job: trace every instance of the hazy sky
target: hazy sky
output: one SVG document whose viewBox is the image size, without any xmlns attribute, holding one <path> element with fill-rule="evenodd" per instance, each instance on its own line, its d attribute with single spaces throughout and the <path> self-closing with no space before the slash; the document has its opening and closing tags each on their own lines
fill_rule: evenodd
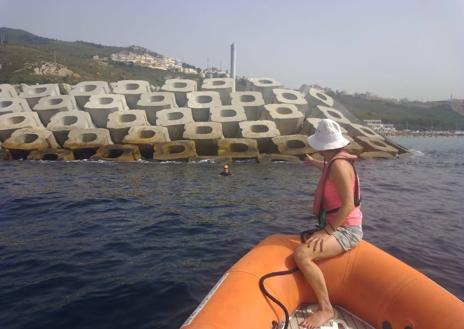
<svg viewBox="0 0 464 329">
<path fill-rule="evenodd" d="M 0 0 L 0 26 L 24 29 L 37 35 L 69 41 L 81 40 L 111 45 L 126 46 L 136 44 L 200 67 L 206 67 L 207 63 L 225 68 L 229 66 L 229 44 L 235 41 L 238 55 L 237 74 L 252 77 L 272 77 L 293 89 L 304 83 L 321 85 L 350 92 L 369 92 L 388 97 L 428 100 L 447 99 L 452 93 L 455 98 L 464 98 L 464 0 L 383 1 L 367 0 L 362 1 L 262 0 L 209 1 L 149 0 L 114 1 L 18 0 Z"/>
</svg>

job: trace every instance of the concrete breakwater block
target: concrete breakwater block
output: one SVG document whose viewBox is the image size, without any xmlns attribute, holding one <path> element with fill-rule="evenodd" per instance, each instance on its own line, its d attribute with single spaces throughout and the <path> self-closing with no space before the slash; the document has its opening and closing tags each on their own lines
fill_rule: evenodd
<svg viewBox="0 0 464 329">
<path fill-rule="evenodd" d="M 219 93 L 215 91 L 200 91 L 196 92 L 192 92 L 187 94 L 188 106 L 191 110 L 194 121 L 204 122 L 210 120 L 210 108 L 214 106 L 218 106 L 222 105 Z"/>
<path fill-rule="evenodd" d="M 301 92 L 289 89 L 276 88 L 272 90 L 273 94 L 274 103 L 289 104 L 296 106 L 298 110 L 306 116 L 308 114 L 309 110 L 307 102 Z"/>
<path fill-rule="evenodd" d="M 73 151 L 76 159 L 86 159 L 93 155 L 99 147 L 110 144 L 113 144 L 108 130 L 101 128 L 88 128 L 86 129 L 74 129 L 69 132 L 68 138 L 64 144 L 64 147 Z"/>
<path fill-rule="evenodd" d="M 11 113 L 30 112 L 31 110 L 27 101 L 21 98 L 17 97 L 13 98 L 0 98 L 0 115 Z"/>
<path fill-rule="evenodd" d="M 166 109 L 176 108 L 177 106 L 174 93 L 170 92 L 152 92 L 148 93 L 143 93 L 140 98 L 136 106 L 137 108 L 145 111 L 148 122 L 152 125 L 156 125 L 156 113 L 161 110 Z"/>
<path fill-rule="evenodd" d="M 0 116 L 0 140 L 3 141 L 10 137 L 13 132 L 19 129 L 24 128 L 44 128 L 36 112 L 23 112 L 21 113 L 11 113 L 5 114 Z"/>
<path fill-rule="evenodd" d="M 194 122 L 190 108 L 176 108 L 174 109 L 168 109 L 162 110 L 157 112 L 157 119 L 158 126 L 168 127 L 169 136 L 171 140 L 178 140 L 182 139 L 185 124 Z"/>
<path fill-rule="evenodd" d="M 117 144 L 121 143 L 131 127 L 136 126 L 150 126 L 147 120 L 145 111 L 141 110 L 130 110 L 125 112 L 114 112 L 110 113 L 108 117 L 107 128 L 109 131 L 113 142 Z"/>
<path fill-rule="evenodd" d="M 257 141 L 253 139 L 237 138 L 227 138 L 218 140 L 218 155 L 221 156 L 229 157 L 233 159 L 257 159 L 259 155 L 258 145 Z"/>
<path fill-rule="evenodd" d="M 17 98 L 18 96 L 17 92 L 14 86 L 13 86 L 9 84 L 0 84 L 0 98 Z"/>
<path fill-rule="evenodd" d="M 101 94 L 97 95 L 92 95 L 89 100 L 84 107 L 84 111 L 89 113 L 95 126 L 99 128 L 106 128 L 109 114 L 113 112 L 121 112 L 126 111 L 129 109 L 126 103 L 126 99 L 123 95 L 109 94 Z"/>
<path fill-rule="evenodd" d="M 239 125 L 241 132 L 242 137 L 249 138 L 257 140 L 260 153 L 274 153 L 275 149 L 274 145 L 271 140 L 272 138 L 281 135 L 273 121 L 263 120 L 258 121 L 248 121 L 240 122 Z"/>
<path fill-rule="evenodd" d="M 108 82 L 104 81 L 84 81 L 79 83 L 72 87 L 71 92 L 70 90 L 69 95 L 74 96 L 79 109 L 83 110 L 85 105 L 89 100 L 92 95 L 106 94 L 110 94 L 111 90 Z"/>
<path fill-rule="evenodd" d="M 364 160 L 375 159 L 381 158 L 382 159 L 392 159 L 396 157 L 390 153 L 386 152 L 378 151 L 372 151 L 370 152 L 363 152 L 360 154 L 359 155 L 360 158 Z"/>
<path fill-rule="evenodd" d="M 103 160 L 103 161 L 126 162 L 130 162 L 137 161 L 141 159 L 141 154 L 138 147 L 135 145 L 122 145 L 114 144 L 112 145 L 105 145 L 97 149 L 96 154 L 90 157 L 90 160 L 95 161 Z"/>
<path fill-rule="evenodd" d="M 44 126 L 47 126 L 53 116 L 59 112 L 77 111 L 77 105 L 73 96 L 65 95 L 61 96 L 48 96 L 41 98 L 35 106 L 34 105 L 33 111 L 37 113 L 40 119 Z"/>
<path fill-rule="evenodd" d="M 206 155 L 217 155 L 218 149 L 217 141 L 222 138 L 224 138 L 222 131 L 222 127 L 220 123 L 214 122 L 194 122 L 192 123 L 187 123 L 183 134 L 183 138 L 187 140 L 192 140 L 195 142 L 197 154 L 201 156 Z"/>
<path fill-rule="evenodd" d="M 357 136 L 355 139 L 359 144 L 363 146 L 365 152 L 383 152 L 391 154 L 395 156 L 398 152 L 398 150 L 388 144 L 382 139 L 375 138 L 363 136 Z"/>
<path fill-rule="evenodd" d="M 68 137 L 69 131 L 75 129 L 95 128 L 90 116 L 89 113 L 81 111 L 71 111 L 69 112 L 59 112 L 52 117 L 48 125 L 47 124 L 47 129 L 54 133 L 55 138 L 60 145 L 63 146 Z"/>
<path fill-rule="evenodd" d="M 265 77 L 259 77 L 257 78 L 249 78 L 247 82 L 247 90 L 260 92 L 261 93 L 266 104 L 273 103 L 274 95 L 272 91 L 277 88 L 282 88 L 282 84 L 274 79 Z"/>
<path fill-rule="evenodd" d="M 265 110 L 263 115 L 263 119 L 274 121 L 281 135 L 290 135 L 299 133 L 301 131 L 304 120 L 304 115 L 295 105 L 291 104 L 269 104 L 265 106 Z"/>
<path fill-rule="evenodd" d="M 130 109 L 137 109 L 137 103 L 140 99 L 142 94 L 146 93 L 151 92 L 150 85 L 148 81 L 140 80 L 122 80 L 117 82 L 109 84 L 114 92 L 112 93 L 124 95 L 126 99 L 126 102 Z"/>
<path fill-rule="evenodd" d="M 323 103 L 327 106 L 329 107 L 333 107 L 334 103 L 334 101 L 332 97 L 328 95 L 323 91 L 313 87 L 311 87 L 308 92 L 307 98 L 308 97 L 312 97 L 318 100 Z"/>
<path fill-rule="evenodd" d="M 71 161 L 75 160 L 75 158 L 73 152 L 69 150 L 65 149 L 46 149 L 44 150 L 37 150 L 31 151 L 27 157 L 27 160 L 32 160 L 53 161 Z"/>
<path fill-rule="evenodd" d="M 328 107 L 320 105 L 316 107 L 318 111 L 319 111 L 323 118 L 326 118 L 331 119 L 339 123 L 340 124 L 351 124 L 350 120 L 349 120 L 339 111 L 335 109 Z"/>
<path fill-rule="evenodd" d="M 4 149 L 0 149 L 0 161 L 6 161 L 13 160 L 13 157 L 12 157 L 10 152 L 9 151 Z"/>
<path fill-rule="evenodd" d="M 279 136 L 271 138 L 273 142 L 276 146 L 280 154 L 298 156 L 302 157 L 306 154 L 310 154 L 316 151 L 310 147 L 307 141 L 307 136 L 303 135 L 290 135 L 288 136 Z"/>
<path fill-rule="evenodd" d="M 19 96 L 27 100 L 28 104 L 32 109 L 36 105 L 41 98 L 48 96 L 59 96 L 60 92 L 58 84 L 43 84 L 39 85 L 33 85 L 29 86 L 27 85 L 23 85 L 22 91 Z"/>
<path fill-rule="evenodd" d="M 205 91 L 211 91 L 218 92 L 220 96 L 221 104 L 226 105 L 230 105 L 231 103 L 230 93 L 233 91 L 234 85 L 234 78 L 208 78 L 203 80 L 202 84 L 201 89 Z"/>
<path fill-rule="evenodd" d="M 22 128 L 24 129 L 19 129 L 13 132 L 11 136 L 3 143 L 3 148 L 8 149 L 11 153 L 15 159 L 26 159 L 30 151 L 35 150 L 42 150 L 50 148 L 58 148 L 60 147 L 56 141 L 52 133 L 44 128 L 40 129 L 32 128 Z"/>
<path fill-rule="evenodd" d="M 166 127 L 156 126 L 135 126 L 130 128 L 127 134 L 124 138 L 122 142 L 125 144 L 137 145 L 143 157 L 147 159 L 152 159 L 153 155 L 154 145 L 157 143 L 162 143 L 171 141 L 169 135 L 168 129 Z"/>
<path fill-rule="evenodd" d="M 240 136 L 239 126 L 239 122 L 245 121 L 247 120 L 244 108 L 240 106 L 234 105 L 224 105 L 220 106 L 215 106 L 210 109 L 211 113 L 210 117 L 211 121 L 220 123 L 222 126 L 222 130 L 224 137 L 230 138 L 234 138 Z"/>
<path fill-rule="evenodd" d="M 185 140 L 179 140 L 175 141 L 155 144 L 154 149 L 153 159 L 159 161 L 188 161 L 189 158 L 196 158 L 197 154 L 195 145 L 195 141 Z"/>
<path fill-rule="evenodd" d="M 187 104 L 187 93 L 193 92 L 197 90 L 197 82 L 193 80 L 187 79 L 169 79 L 165 81 L 162 87 L 162 91 L 173 92 L 175 95 L 177 106 L 181 107 L 185 107 Z"/>
<path fill-rule="evenodd" d="M 244 108 L 246 116 L 248 120 L 260 120 L 261 116 L 264 109 L 264 100 L 260 92 L 247 91 L 245 92 L 235 92 L 231 93 L 231 104 L 235 106 L 240 106 Z"/>
<path fill-rule="evenodd" d="M 350 142 L 344 149 L 348 152 L 355 155 L 358 155 L 364 151 L 364 147 L 358 143 L 352 138 L 349 136 L 345 134 L 344 133 L 344 137 L 350 141 Z"/>
</svg>

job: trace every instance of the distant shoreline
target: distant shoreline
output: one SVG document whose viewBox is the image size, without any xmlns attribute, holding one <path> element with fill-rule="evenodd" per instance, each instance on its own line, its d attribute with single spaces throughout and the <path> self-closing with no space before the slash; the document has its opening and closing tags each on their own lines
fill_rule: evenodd
<svg viewBox="0 0 464 329">
<path fill-rule="evenodd" d="M 382 134 L 386 136 L 407 136 L 428 137 L 464 137 L 464 132 L 462 131 L 457 132 L 453 131 L 397 131 L 395 132 L 383 132 Z"/>
</svg>

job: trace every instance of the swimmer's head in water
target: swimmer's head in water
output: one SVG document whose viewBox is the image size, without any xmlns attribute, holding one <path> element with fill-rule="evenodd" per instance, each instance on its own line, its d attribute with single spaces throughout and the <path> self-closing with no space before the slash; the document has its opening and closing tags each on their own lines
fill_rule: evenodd
<svg viewBox="0 0 464 329">
<path fill-rule="evenodd" d="M 229 168 L 228 164 L 224 164 L 223 168 L 225 169 L 229 169 Z"/>
</svg>

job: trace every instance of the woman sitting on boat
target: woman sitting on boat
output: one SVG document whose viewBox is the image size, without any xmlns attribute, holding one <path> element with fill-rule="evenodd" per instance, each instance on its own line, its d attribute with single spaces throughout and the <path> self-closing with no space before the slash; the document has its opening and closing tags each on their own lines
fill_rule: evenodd
<svg viewBox="0 0 464 329">
<path fill-rule="evenodd" d="M 308 138 L 308 144 L 322 156 L 324 161 L 317 160 L 307 154 L 305 162 L 321 169 L 322 173 L 316 192 L 313 208 L 313 212 L 319 218 L 319 230 L 314 233 L 298 247 L 294 254 L 294 258 L 300 270 L 314 291 L 320 307 L 319 311 L 309 315 L 301 324 L 304 328 L 316 328 L 324 324 L 335 315 L 329 298 L 325 280 L 323 274 L 314 261 L 333 257 L 354 248 L 362 238 L 362 213 L 360 207 L 360 199 L 359 182 L 353 163 L 357 157 L 346 152 L 342 148 L 350 143 L 342 134 L 341 129 L 337 122 L 329 119 L 321 119 L 316 132 Z"/>
</svg>

